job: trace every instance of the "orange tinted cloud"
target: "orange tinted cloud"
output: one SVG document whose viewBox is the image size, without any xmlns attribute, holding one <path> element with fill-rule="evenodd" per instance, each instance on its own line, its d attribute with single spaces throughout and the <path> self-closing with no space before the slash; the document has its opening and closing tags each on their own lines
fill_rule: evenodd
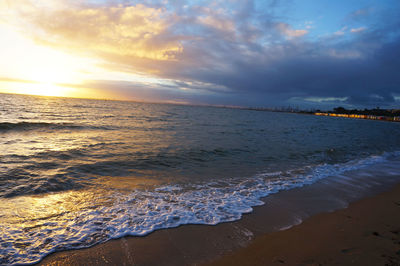
<svg viewBox="0 0 400 266">
<path fill-rule="evenodd" d="M 167 30 L 167 23 L 163 17 L 163 10 L 152 8 L 139 4 L 135 6 L 125 6 L 94 8 L 71 7 L 44 13 L 39 13 L 31 18 L 31 21 L 44 32 L 46 38 L 41 41 L 58 46 L 63 45 L 66 47 L 78 50 L 89 50 L 96 53 L 105 54 L 129 56 L 158 60 L 173 60 L 176 54 L 180 52 L 182 48 L 176 40 L 157 42 L 155 39 Z"/>
<path fill-rule="evenodd" d="M 276 26 L 279 31 L 283 34 L 289 38 L 300 37 L 305 35 L 309 32 L 307 30 L 301 29 L 292 29 L 289 24 L 283 23 L 278 23 Z"/>
<path fill-rule="evenodd" d="M 0 13 L 5 21 L 12 22 L 19 29 L 39 43 L 83 54 L 90 54 L 102 57 L 119 56 L 126 56 L 140 59 L 163 60 L 173 60 L 183 49 L 178 40 L 173 38 L 159 38 L 163 35 L 168 35 L 168 27 L 171 20 L 164 9 L 149 7 L 139 4 L 132 6 L 90 6 L 80 1 L 72 3 L 65 0 L 55 0 L 44 4 L 37 1 L 23 0 L 6 1 L 0 4 Z"/>
</svg>

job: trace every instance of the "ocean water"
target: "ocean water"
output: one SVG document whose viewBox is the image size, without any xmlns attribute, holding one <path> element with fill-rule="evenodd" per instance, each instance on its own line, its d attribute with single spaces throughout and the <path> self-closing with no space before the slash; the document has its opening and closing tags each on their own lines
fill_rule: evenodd
<svg viewBox="0 0 400 266">
<path fill-rule="evenodd" d="M 58 98 L 0 94 L 0 264 L 28 264 L 37 262 L 50 253 L 61 250 L 82 248 L 126 235 L 143 236 L 155 230 L 187 224 L 216 224 L 240 219 L 243 214 L 252 211 L 252 207 L 263 204 L 262 198 L 273 193 L 309 184 L 328 177 L 332 178 L 354 170 L 367 171 L 371 167 L 390 164 L 390 175 L 400 175 L 400 123 L 374 121 L 210 107 Z"/>
</svg>

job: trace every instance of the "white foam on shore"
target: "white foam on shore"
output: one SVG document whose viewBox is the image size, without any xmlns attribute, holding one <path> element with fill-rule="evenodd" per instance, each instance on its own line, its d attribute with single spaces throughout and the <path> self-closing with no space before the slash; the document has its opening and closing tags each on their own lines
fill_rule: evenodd
<svg viewBox="0 0 400 266">
<path fill-rule="evenodd" d="M 199 184 L 188 184 L 184 185 L 174 184 L 159 187 L 153 190 L 136 190 L 130 193 L 116 192 L 106 196 L 108 204 L 92 204 L 91 207 L 63 213 L 46 221 L 41 221 L 40 226 L 28 229 L 16 224 L 0 224 L 0 264 L 29 264 L 36 263 L 46 255 L 55 251 L 88 247 L 112 239 L 128 236 L 143 236 L 155 230 L 175 227 L 186 224 L 198 224 L 215 225 L 219 223 L 233 221 L 240 219 L 244 213 L 252 212 L 253 207 L 264 204 L 262 198 L 274 193 L 307 185 L 330 176 L 338 176 L 346 172 L 358 170 L 382 163 L 400 156 L 399 151 L 340 164 L 331 165 L 327 164 L 284 172 L 268 173 L 261 173 L 251 178 L 243 179 L 232 179 Z"/>
</svg>

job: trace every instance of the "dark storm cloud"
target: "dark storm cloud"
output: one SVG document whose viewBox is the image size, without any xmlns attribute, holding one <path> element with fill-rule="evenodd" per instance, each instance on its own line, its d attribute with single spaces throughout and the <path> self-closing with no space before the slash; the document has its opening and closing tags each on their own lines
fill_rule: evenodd
<svg viewBox="0 0 400 266">
<path fill-rule="evenodd" d="M 366 40 L 357 40 L 343 44 L 326 45 L 322 43 L 290 43 L 267 49 L 254 45 L 251 50 L 254 55 L 243 55 L 239 49 L 233 45 L 212 41 L 202 45 L 203 49 L 214 49 L 214 54 L 208 54 L 202 68 L 196 68 L 178 69 L 178 72 L 165 70 L 165 75 L 180 79 L 191 79 L 219 85 L 231 89 L 231 94 L 247 94 L 248 98 L 257 97 L 259 104 L 271 104 L 270 99 L 278 99 L 284 101 L 293 97 L 306 97 L 310 96 L 323 97 L 348 97 L 348 103 L 360 105 L 393 104 L 394 100 L 393 95 L 400 94 L 400 77 L 399 73 L 400 65 L 399 60 L 400 42 L 398 38 L 381 44 L 380 39 Z M 193 53 L 202 53 L 198 50 Z"/>
<path fill-rule="evenodd" d="M 178 55 L 179 64 L 171 68 L 167 66 L 162 72 L 166 77 L 185 80 L 196 80 L 229 88 L 231 97 L 235 95 L 240 98 L 246 96 L 249 104 L 272 105 L 277 99 L 281 105 L 291 98 L 323 97 L 347 98 L 346 104 L 361 106 L 392 106 L 396 104 L 394 96 L 400 94 L 400 55 L 399 20 L 389 12 L 385 18 L 364 28 L 352 28 L 350 23 L 348 36 L 343 37 L 331 36 L 310 41 L 302 37 L 302 33 L 288 27 L 279 27 L 283 22 L 274 21 L 264 14 L 255 14 L 251 4 L 236 14 L 244 19 L 230 18 L 235 24 L 235 32 L 228 29 L 196 24 L 202 31 L 201 38 L 195 41 L 184 43 L 184 52 Z M 368 8 L 350 14 L 355 21 L 370 16 Z M 213 19 L 228 20 L 213 13 Z M 251 17 L 264 18 L 249 23 Z M 379 18 L 385 17 L 381 13 Z"/>
<path fill-rule="evenodd" d="M 171 68 L 177 72 L 165 70 L 165 74 L 179 78 L 193 79 L 220 85 L 231 89 L 231 94 L 246 95 L 256 103 L 269 105 L 278 99 L 282 103 L 294 97 L 300 98 L 315 97 L 335 97 L 340 98 L 347 97 L 347 103 L 358 106 L 392 106 L 396 104 L 394 96 L 400 94 L 400 43 L 399 32 L 400 26 L 397 18 L 390 16 L 377 25 L 373 25 L 363 31 L 355 29 L 349 32 L 350 37 L 343 38 L 326 38 L 310 41 L 300 38 L 292 38 L 275 27 L 279 23 L 267 21 L 267 30 L 261 31 L 259 27 L 254 28 L 254 39 L 244 37 L 249 31 L 235 32 L 235 38 L 229 38 L 231 32 L 222 32 L 219 38 L 211 31 L 205 41 L 188 45 L 181 56 L 184 62 L 194 58 L 204 58 L 199 67 L 185 69 Z M 266 45 L 259 44 L 261 39 L 266 41 Z"/>
</svg>

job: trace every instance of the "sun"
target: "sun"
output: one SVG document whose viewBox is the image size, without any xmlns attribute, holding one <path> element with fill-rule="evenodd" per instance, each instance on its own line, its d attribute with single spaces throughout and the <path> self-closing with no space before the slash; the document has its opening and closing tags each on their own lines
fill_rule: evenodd
<svg viewBox="0 0 400 266">
<path fill-rule="evenodd" d="M 66 87 L 62 87 L 54 84 L 48 83 L 39 83 L 35 84 L 29 84 L 23 89 L 22 89 L 21 93 L 26 94 L 44 96 L 66 97 L 71 95 L 71 89 Z"/>
<path fill-rule="evenodd" d="M 105 63 L 102 59 L 63 49 L 54 44 L 44 43 L 38 42 L 30 35 L 18 30 L 14 27 L 6 24 L 0 19 L 0 32 L 1 40 L 6 40 L 0 43 L 0 93 L 9 93 L 48 96 L 87 98 L 114 99 L 123 97 L 113 91 L 107 91 L 96 87 L 96 81 L 107 80 L 129 80 L 131 74 L 116 72 L 104 67 Z"/>
<path fill-rule="evenodd" d="M 60 84 L 71 84 L 76 83 L 78 79 L 76 77 L 74 70 L 75 66 L 71 64 L 64 58 L 57 58 L 55 62 L 51 57 L 43 57 L 44 59 L 42 63 L 37 63 L 36 66 L 26 73 L 26 75 L 31 82 L 29 83 L 25 83 L 23 87 L 20 87 L 20 92 L 24 94 L 36 95 L 45 96 L 55 96 L 64 97 L 73 96 L 74 89 L 70 88 Z"/>
<path fill-rule="evenodd" d="M 0 23 L 0 34 L 7 42 L 0 43 L 0 57 L 4 63 L 0 66 L 0 91 L 10 93 L 26 94 L 48 96 L 54 96 L 73 97 L 78 90 L 74 89 L 74 85 L 80 84 L 84 79 L 82 69 L 92 69 L 93 65 L 91 61 L 59 50 L 54 47 L 47 46 L 36 43 L 32 40 L 23 36 L 20 32 L 16 31 L 9 27 Z"/>
<path fill-rule="evenodd" d="M 68 97 L 74 97 L 77 93 L 75 88 L 49 83 L 29 82 L 0 82 L 0 92 L 21 94 L 44 96 Z"/>
</svg>

